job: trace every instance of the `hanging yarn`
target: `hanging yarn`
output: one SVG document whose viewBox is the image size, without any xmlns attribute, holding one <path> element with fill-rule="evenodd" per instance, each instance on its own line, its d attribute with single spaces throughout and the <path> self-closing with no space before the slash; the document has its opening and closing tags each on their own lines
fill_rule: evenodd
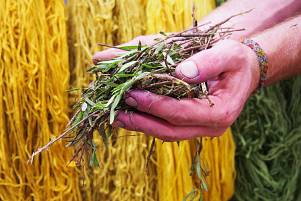
<svg viewBox="0 0 301 201">
<path fill-rule="evenodd" d="M 97 43 L 116 44 L 127 41 L 134 37 L 143 33 L 143 18 L 144 6 L 136 0 L 97 1 L 87 0 L 69 0 L 68 7 L 69 30 L 75 30 L 74 34 L 70 35 L 69 44 L 70 53 L 73 54 L 70 58 L 76 58 L 71 69 L 75 82 L 72 83 L 73 87 L 80 88 L 89 82 L 86 71 L 91 64 L 91 59 L 93 54 L 100 49 Z M 157 191 L 155 187 L 156 183 L 156 179 L 155 168 L 151 164 L 148 169 L 149 173 L 147 175 L 146 166 L 147 146 L 148 140 L 144 135 L 130 132 L 125 130 L 120 130 L 118 136 L 122 136 L 111 142 L 107 150 L 100 139 L 96 140 L 98 150 L 97 155 L 100 160 L 100 168 L 88 168 L 84 180 L 86 185 L 81 186 L 83 192 L 88 200 L 114 200 L 118 201 L 127 200 L 147 200 L 151 201 L 156 200 Z M 127 135 L 136 135 L 127 137 Z"/>
<path fill-rule="evenodd" d="M 0 156 L 1 160 L 0 169 L 0 200 L 81 200 L 78 186 L 79 178 L 76 169 L 67 167 L 66 163 L 71 156 L 70 151 L 64 148 L 63 143 L 59 143 L 53 146 L 50 151 L 42 153 L 30 166 L 27 162 L 33 150 L 48 142 L 51 138 L 61 133 L 68 121 L 67 111 L 68 107 L 68 97 L 66 91 L 69 87 L 68 53 L 64 7 L 63 1 L 23 0 L 6 0 L 0 2 L 0 46 L 0 116 Z"/>
<path fill-rule="evenodd" d="M 193 181 L 189 174 L 192 161 L 193 147 L 193 142 L 181 142 L 179 146 L 175 143 L 163 143 L 157 140 L 156 147 L 157 158 L 159 201 L 172 201 L 177 200 L 181 201 L 193 188 Z M 208 192 L 204 192 L 204 200 L 216 201 L 223 200 L 229 200 L 232 196 L 234 192 L 234 182 L 235 174 L 234 159 L 235 147 L 230 129 L 221 137 L 215 139 L 203 138 L 203 148 L 201 154 L 201 160 L 208 169 L 209 173 L 208 178 Z M 154 1 L 148 1 L 146 10 L 147 22 L 147 26 L 146 33 L 150 34 L 162 31 L 170 32 L 182 30 L 192 25 L 191 13 L 193 1 L 156 0 Z M 205 15 L 214 8 L 214 1 L 199 0 L 201 1 L 194 1 L 196 9 L 197 19 L 201 19 Z"/>
<path fill-rule="evenodd" d="M 113 25 L 116 36 L 113 41 L 106 41 L 102 40 L 96 41 L 92 38 L 88 44 L 96 44 L 98 42 L 116 45 L 130 40 L 136 36 L 146 33 L 148 34 L 157 33 L 160 31 L 178 31 L 191 26 L 191 15 L 192 1 L 141 1 L 133 0 L 131 1 L 116 1 L 116 8 L 112 11 L 116 24 Z M 138 151 L 130 154 L 135 158 L 139 158 L 140 163 L 139 167 L 145 167 L 148 140 L 143 136 L 137 137 L 128 137 L 126 143 L 124 138 L 117 140 L 113 147 L 110 147 L 107 151 L 112 158 L 104 160 L 102 166 L 99 171 L 104 173 L 100 177 L 95 170 L 89 180 L 98 188 L 100 193 L 94 193 L 101 197 L 105 193 L 111 196 L 106 199 L 117 199 L 121 200 L 121 194 L 124 194 L 124 200 L 128 199 L 127 194 L 132 185 L 136 186 L 139 184 L 134 184 L 134 179 L 136 175 L 141 178 L 145 178 L 146 172 L 139 170 L 132 160 L 129 161 L 119 160 L 123 153 L 127 153 L 127 150 L 132 150 L 131 145 L 138 145 L 134 149 Z M 151 177 L 151 185 L 154 192 L 159 191 L 159 200 L 182 200 L 184 196 L 192 190 L 193 185 L 193 181 L 189 175 L 193 150 L 188 142 L 180 143 L 180 147 L 175 143 L 164 143 L 163 145 L 157 140 L 156 158 L 152 160 L 157 166 L 158 173 L 157 178 L 159 184 L 155 190 L 153 184 L 156 179 Z M 216 178 L 213 182 L 213 176 L 208 176 L 211 183 L 207 197 L 211 196 L 218 200 L 227 200 L 233 193 L 234 171 L 234 145 L 232 140 L 232 136 L 229 130 L 222 138 L 204 141 L 208 151 L 202 153 L 210 166 L 210 168 L 217 167 L 209 172 L 215 172 Z M 90 23 L 84 23 L 83 19 L 90 21 L 94 19 L 90 12 L 88 17 L 84 17 L 85 11 L 77 10 L 73 15 L 74 19 L 68 18 L 76 23 L 80 22 L 84 25 L 73 24 L 76 28 L 85 25 L 85 29 L 93 30 L 92 28 L 105 25 L 105 20 L 100 24 L 92 24 L 90 29 Z M 214 1 L 196 1 L 196 9 L 203 11 L 198 13 L 198 18 L 204 15 L 214 7 Z M 91 56 L 95 50 L 91 46 L 81 47 L 83 43 L 75 42 L 78 53 L 82 49 L 91 49 Z M 77 70 L 83 73 L 76 76 L 86 76 L 84 67 L 85 63 L 76 63 Z M 102 168 L 108 166 L 110 163 L 115 175 L 106 173 L 107 170 Z M 137 135 L 137 133 L 122 130 L 118 135 Z M 99 158 L 102 159 L 106 151 L 102 149 L 98 153 Z M 80 7 L 70 1 L 70 6 L 77 7 L 77 9 L 84 9 L 84 7 Z M 97 10 L 100 5 L 96 4 L 89 4 L 93 9 Z M 109 183 L 115 184 L 114 190 L 107 188 Z M 85 61 L 91 59 L 91 57 L 85 57 L 78 61 Z M 165 160 L 178 161 L 178 164 L 169 163 Z M 102 34 L 94 29 L 92 35 Z M 77 30 L 77 34 L 79 34 L 85 30 Z M 119 180 L 127 182 L 125 183 L 119 184 Z M 78 41 L 78 38 L 72 38 L 73 41 Z M 114 181 L 118 174 L 118 182 Z M 130 163 L 133 169 L 128 169 Z M 87 36 L 86 41 L 91 39 Z M 214 154 L 215 160 L 211 159 Z M 214 167 L 213 163 L 219 164 Z M 82 21 L 76 19 L 81 17 Z M 146 20 L 146 27 L 143 26 Z M 171 188 L 176 185 L 178 188 Z M 224 149 L 224 153 L 219 151 Z M 147 181 L 143 184 L 147 186 Z M 169 190 L 169 194 L 165 193 Z M 105 187 L 106 190 L 101 190 Z M 130 10 L 134 12 L 127 12 Z"/>
<path fill-rule="evenodd" d="M 86 72 L 86 69 L 91 63 L 92 54 L 100 49 L 97 43 L 101 42 L 102 43 L 112 44 L 114 39 L 114 34 L 117 28 L 114 24 L 113 17 L 113 10 L 115 6 L 115 0 L 101 1 L 76 1 L 70 0 L 66 7 L 68 19 L 67 23 L 68 33 L 69 57 L 71 80 L 70 84 L 72 88 L 80 89 L 88 84 L 90 79 L 91 79 Z M 71 93 L 73 99 L 74 98 L 78 97 L 79 93 L 75 94 Z M 72 98 L 71 103 L 75 102 Z"/>
<path fill-rule="evenodd" d="M 189 174 L 190 167 L 192 159 L 192 153 L 195 152 L 193 143 L 188 141 L 181 142 L 179 147 L 176 143 L 163 143 L 159 141 L 157 143 L 157 160 L 158 178 L 159 200 L 166 201 L 178 200 L 180 201 L 192 190 L 194 181 Z M 228 157 L 234 155 L 235 147 L 230 129 L 228 129 L 223 135 L 222 137 L 213 139 L 209 138 L 205 138 L 202 140 L 203 148 L 201 155 L 202 166 L 208 173 L 207 180 L 208 192 L 203 192 L 203 200 L 218 201 L 225 201 L 230 199 L 234 192 L 234 157 Z"/>
<path fill-rule="evenodd" d="M 1 76 L 0 83 L 0 153 L 1 157 L 0 200 L 145 200 L 181 200 L 192 189 L 194 182 L 189 175 L 192 155 L 194 147 L 193 142 L 183 141 L 179 146 L 175 143 L 156 143 L 157 150 L 148 167 L 145 169 L 150 140 L 144 134 L 120 130 L 118 138 L 113 139 L 110 147 L 106 150 L 100 140 L 96 139 L 98 150 L 97 154 L 101 161 L 100 168 L 92 169 L 88 167 L 85 170 L 74 168 L 72 163 L 68 165 L 68 161 L 72 156 L 68 149 L 64 148 L 62 141 L 37 158 L 32 165 L 27 165 L 27 160 L 34 149 L 46 143 L 53 137 L 61 133 L 67 124 L 68 100 L 72 104 L 78 95 L 72 92 L 67 94 L 69 80 L 68 57 L 70 66 L 71 88 L 82 88 L 89 83 L 85 67 L 89 67 L 92 55 L 100 49 L 96 43 L 118 44 L 127 41 L 138 35 L 157 33 L 161 31 L 177 31 L 191 26 L 191 12 L 192 2 L 184 0 L 108 0 L 104 1 L 88 0 L 69 0 L 66 8 L 62 1 L 23 0 L 17 1 L 7 0 L 0 2 L 0 38 L 1 42 L 0 55 L 0 72 Z M 202 165 L 208 169 L 208 192 L 204 194 L 204 200 L 227 200 L 233 193 L 234 171 L 234 146 L 230 129 L 222 137 L 213 139 L 203 138 Z M 196 0 L 197 18 L 200 18 L 214 7 L 214 0 Z"/>
<path fill-rule="evenodd" d="M 300 200 L 301 196 L 300 190 L 301 174 L 301 161 L 300 157 L 301 151 L 301 109 L 300 105 L 301 97 L 301 77 L 291 80 L 283 81 L 276 85 L 265 89 L 263 93 L 251 97 L 243 112 L 233 127 L 238 148 L 236 156 L 237 170 L 236 192 L 234 199 L 239 201 L 252 200 L 275 201 L 293 201 Z"/>
</svg>

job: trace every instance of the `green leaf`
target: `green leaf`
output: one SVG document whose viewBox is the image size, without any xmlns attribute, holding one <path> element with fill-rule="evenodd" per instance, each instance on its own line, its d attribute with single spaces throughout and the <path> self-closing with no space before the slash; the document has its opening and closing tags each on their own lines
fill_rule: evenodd
<svg viewBox="0 0 301 201">
<path fill-rule="evenodd" d="M 197 160 L 196 167 L 197 175 L 200 180 L 201 180 L 201 185 L 203 190 L 204 189 L 206 191 L 208 191 L 208 189 L 205 179 L 203 178 L 201 166 L 200 157 L 198 154 L 196 160 Z"/>
<path fill-rule="evenodd" d="M 137 81 L 151 74 L 150 72 L 144 72 L 142 73 L 141 71 L 137 73 L 139 74 L 135 77 L 131 79 L 132 84 Z"/>
<path fill-rule="evenodd" d="M 127 74 L 123 73 L 119 73 L 115 75 L 113 75 L 117 78 L 121 78 L 132 77 L 136 75 L 134 74 Z"/>
<path fill-rule="evenodd" d="M 113 90 L 113 93 L 115 93 L 110 99 L 106 106 L 108 106 L 112 103 L 110 110 L 110 123 L 111 125 L 114 121 L 116 113 L 115 110 L 121 99 L 123 94 L 138 80 L 139 80 L 146 76 L 150 74 L 151 73 L 146 72 L 142 73 L 141 71 L 141 74 L 134 77 L 130 80 L 122 84 L 121 84 Z"/>
<path fill-rule="evenodd" d="M 197 175 L 199 179 L 202 179 L 201 167 L 200 158 L 198 154 L 196 160 L 197 161 L 196 166 Z"/>
<path fill-rule="evenodd" d="M 125 71 L 125 70 L 133 65 L 137 64 L 139 62 L 137 61 L 130 61 L 130 62 L 123 64 L 119 70 L 118 69 L 118 73 Z"/>
<path fill-rule="evenodd" d="M 75 126 L 76 125 L 82 120 L 84 116 L 84 112 L 82 111 L 80 111 L 77 115 L 73 122 L 71 123 L 71 127 Z"/>
<path fill-rule="evenodd" d="M 171 57 L 170 56 L 170 55 L 165 52 L 161 53 L 163 54 L 164 58 L 166 58 L 166 60 L 169 64 L 174 65 L 175 65 L 175 63 Z"/>
<path fill-rule="evenodd" d="M 195 189 L 191 189 L 193 190 L 187 194 L 183 199 L 182 201 L 187 201 L 189 198 L 190 200 L 191 201 L 195 198 L 196 194 L 196 190 Z"/>
<path fill-rule="evenodd" d="M 106 107 L 109 107 L 113 102 L 116 96 L 116 94 L 114 94 L 108 101 L 106 105 Z"/>
<path fill-rule="evenodd" d="M 88 72 L 93 73 L 100 72 L 104 73 L 108 72 L 112 69 L 116 68 L 119 63 L 123 61 L 123 59 L 121 58 L 117 58 L 119 59 L 116 59 L 108 61 L 101 61 L 97 63 L 97 64 L 89 69 L 88 68 Z"/>
<path fill-rule="evenodd" d="M 164 36 L 168 36 L 165 32 L 161 31 L 159 33 Z"/>
<path fill-rule="evenodd" d="M 111 82 L 107 82 L 106 85 L 112 87 L 113 88 L 117 86 L 118 86 L 118 84 Z"/>
<path fill-rule="evenodd" d="M 111 125 L 114 121 L 116 113 L 115 110 L 117 106 L 121 99 L 122 95 L 123 94 L 118 94 L 120 95 L 117 95 L 115 99 L 114 100 L 114 101 L 111 106 L 110 113 L 110 123 Z"/>
<path fill-rule="evenodd" d="M 106 60 L 98 62 L 96 66 L 99 65 L 106 64 L 104 65 L 110 64 L 114 64 L 119 62 L 123 60 L 122 58 L 118 57 L 116 58 L 115 58 L 111 60 Z"/>
<path fill-rule="evenodd" d="M 141 66 L 147 69 L 155 69 L 159 67 L 160 65 L 161 64 L 153 65 L 147 63 L 143 63 L 142 65 L 141 63 Z"/>
<path fill-rule="evenodd" d="M 158 53 L 162 51 L 164 47 L 164 43 L 159 43 L 156 47 L 154 54 L 154 55 L 158 54 L 160 54 Z"/>
<path fill-rule="evenodd" d="M 203 201 L 203 196 L 201 188 L 200 190 L 200 197 L 199 201 Z"/>
<path fill-rule="evenodd" d="M 93 109 L 102 110 L 106 108 L 106 104 L 105 104 L 102 102 L 98 102 L 94 105 Z"/>
<path fill-rule="evenodd" d="M 167 54 L 167 55 L 166 59 L 169 64 L 174 65 L 175 65 L 175 63 L 171 57 Z"/>
<path fill-rule="evenodd" d="M 67 92 L 80 91 L 81 89 L 82 88 L 74 87 L 72 88 L 71 88 L 65 91 Z"/>
<path fill-rule="evenodd" d="M 140 46 L 134 45 L 132 46 L 121 46 L 117 47 L 119 48 L 126 51 L 134 50 L 138 50 L 138 47 Z"/>
<path fill-rule="evenodd" d="M 88 98 L 89 97 L 83 96 L 84 100 L 85 98 L 86 103 L 87 103 L 93 107 L 94 105 L 95 107 L 95 103 Z"/>
<path fill-rule="evenodd" d="M 203 178 L 202 180 L 202 184 L 201 182 L 202 188 L 203 190 L 208 191 L 208 188 L 205 180 Z"/>
<path fill-rule="evenodd" d="M 137 49 L 133 49 L 133 50 L 121 53 L 120 52 L 120 57 L 118 58 L 126 59 L 124 58 L 129 57 L 137 53 L 139 51 Z"/>
<path fill-rule="evenodd" d="M 101 61 L 99 62 L 94 66 L 89 69 L 88 68 L 88 72 L 93 73 L 97 72 L 101 72 L 105 73 L 109 71 L 114 68 L 116 68 L 118 64 L 124 60 L 123 58 L 117 58 L 112 60 L 106 61 Z"/>
<path fill-rule="evenodd" d="M 99 162 L 97 158 L 96 152 L 96 148 L 94 148 L 90 159 L 90 166 L 99 167 Z"/>
</svg>

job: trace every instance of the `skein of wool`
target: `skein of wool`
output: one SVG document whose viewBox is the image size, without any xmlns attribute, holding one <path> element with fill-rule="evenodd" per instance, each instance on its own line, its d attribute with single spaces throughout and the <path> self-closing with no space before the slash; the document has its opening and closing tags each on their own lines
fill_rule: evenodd
<svg viewBox="0 0 301 201">
<path fill-rule="evenodd" d="M 54 136 L 62 132 L 67 122 L 68 98 L 72 105 L 78 95 L 67 94 L 70 70 L 72 88 L 81 88 L 86 86 L 91 78 L 87 76 L 85 67 L 89 67 L 93 53 L 99 49 L 96 43 L 119 44 L 141 34 L 180 30 L 191 25 L 191 10 L 192 2 L 181 0 L 167 1 L 133 0 L 99 1 L 91 0 L 69 1 L 67 6 L 68 26 L 67 32 L 63 1 L 9 1 L 1 2 L 0 59 L 1 68 L 0 93 L 0 109 L 1 113 L 0 126 L 0 154 L 3 161 L 0 166 L 1 173 L 0 184 L 0 200 L 7 200 L 127 200 L 182 200 L 193 186 L 195 182 L 188 176 L 194 147 L 192 142 L 182 142 L 179 147 L 176 143 L 161 143 L 157 141 L 157 150 L 146 170 L 146 158 L 149 148 L 149 139 L 144 134 L 120 130 L 117 138 L 113 140 L 109 149 L 105 149 L 100 140 L 96 139 L 98 150 L 97 154 L 101 161 L 100 168 L 81 170 L 67 165 L 71 155 L 68 149 L 63 148 L 62 141 L 43 154 L 30 165 L 26 163 L 33 149 L 46 143 Z M 208 183 L 208 192 L 204 194 L 205 200 L 225 200 L 233 194 L 234 169 L 233 164 L 234 146 L 230 129 L 219 139 L 203 139 L 202 163 L 209 170 Z M 214 1 L 197 0 L 198 19 L 214 7 Z M 169 161 L 176 161 L 175 166 L 170 165 Z M 68 70 L 68 56 L 70 65 Z M 69 47 L 68 55 L 67 40 Z"/>
<path fill-rule="evenodd" d="M 127 195 L 133 187 L 141 185 L 141 189 L 151 189 L 153 193 L 147 193 L 143 192 L 145 200 L 182 200 L 187 193 L 192 190 L 194 181 L 189 175 L 193 150 L 192 142 L 181 142 L 179 148 L 176 143 L 163 143 L 158 140 L 156 144 L 157 149 L 149 168 L 151 173 L 157 173 L 156 175 L 146 174 L 145 170 L 148 140 L 143 136 L 136 137 L 120 138 L 115 143 L 109 150 L 100 149 L 98 153 L 99 158 L 103 158 L 105 153 L 109 155 L 109 159 L 102 160 L 102 166 L 98 172 L 96 171 L 90 176 L 89 183 L 93 183 L 93 186 L 97 186 L 98 192 L 94 193 L 93 197 L 103 197 L 114 200 L 123 200 L 130 199 L 137 200 L 142 199 L 134 195 Z M 85 34 L 86 38 L 82 39 L 78 36 L 72 39 L 76 45 L 70 47 L 76 49 L 77 54 L 86 49 L 90 49 L 90 53 L 76 63 L 75 68 L 83 73 L 77 75 L 77 80 L 83 79 L 79 76 L 86 76 L 85 71 L 85 63 L 79 61 L 87 61 L 91 60 L 91 56 L 96 50 L 92 47 L 98 42 L 116 45 L 130 40 L 136 36 L 143 34 L 153 34 L 162 31 L 178 31 L 191 26 L 191 15 L 192 1 L 186 1 L 182 0 L 174 1 L 165 1 L 161 0 L 149 1 L 146 0 L 142 1 L 135 0 L 127 1 L 121 0 L 115 2 L 114 8 L 109 16 L 113 16 L 114 24 L 108 28 L 98 28 L 104 26 L 111 18 L 104 19 L 99 23 L 91 24 L 83 22 L 86 20 L 95 22 L 95 16 L 92 16 L 88 9 L 100 10 L 105 4 L 100 5 L 99 2 L 87 3 L 87 7 L 81 6 L 83 2 L 76 4 L 70 0 L 70 6 L 78 8 L 77 12 L 71 13 L 73 20 L 69 15 L 69 19 L 74 21 L 73 27 L 84 27 L 91 31 L 92 36 L 104 35 L 97 29 L 106 30 L 111 30 L 113 34 L 113 41 L 108 41 L 100 39 L 91 38 Z M 201 155 L 202 161 L 207 161 L 206 163 L 210 172 L 208 179 L 209 191 L 203 195 L 206 200 L 228 200 L 232 195 L 234 190 L 233 186 L 234 180 L 234 156 L 235 146 L 233 142 L 231 131 L 229 129 L 222 138 L 210 140 L 204 138 L 204 149 Z M 197 13 L 199 19 L 215 7 L 214 1 L 201 0 L 195 2 Z M 120 136 L 133 135 L 141 135 L 134 132 L 122 130 L 119 133 Z M 134 184 L 139 181 L 133 178 L 137 177 L 145 179 L 143 184 Z M 85 43 L 91 45 L 83 47 L 85 44 L 81 43 L 79 39 L 92 42 Z M 109 183 L 114 184 L 112 189 L 109 188 Z M 85 30 L 79 30 L 75 32 L 79 34 Z M 112 6 L 112 1 L 105 1 Z M 123 157 L 126 152 L 129 156 Z M 100 171 L 102 176 L 97 176 Z M 153 165 L 157 165 L 155 171 Z M 89 16 L 84 16 L 86 12 Z M 100 143 L 98 147 L 103 147 Z M 131 151 L 136 149 L 136 153 Z M 76 58 L 79 56 L 72 56 Z"/>
<path fill-rule="evenodd" d="M 189 141 L 181 142 L 179 147 L 177 143 L 162 143 L 162 141 L 157 141 L 156 146 L 157 165 L 158 175 L 158 182 L 159 200 L 166 201 L 182 200 L 194 187 L 194 181 L 189 174 L 192 161 L 192 157 L 195 150 L 193 141 Z M 221 137 L 213 139 L 207 138 L 202 139 L 203 148 L 201 154 L 202 165 L 208 169 L 209 173 L 207 178 L 208 192 L 203 191 L 203 200 L 218 201 L 225 201 L 230 199 L 234 192 L 235 167 L 234 162 L 235 146 L 230 128 L 229 128 Z M 157 33 L 160 31 L 170 32 L 179 31 L 189 27 L 192 23 L 192 7 L 194 2 L 196 9 L 196 18 L 200 19 L 215 7 L 215 2 L 206 0 L 194 1 L 154 0 L 156 1 L 148 1 L 146 10 L 147 24 L 146 33 Z"/>
<path fill-rule="evenodd" d="M 260 94 L 256 94 L 250 98 L 241 115 L 233 127 L 234 136 L 238 147 L 236 156 L 237 172 L 236 189 L 234 200 L 242 201 L 247 200 L 279 201 L 283 200 L 292 201 L 300 200 L 301 194 L 299 189 L 301 182 L 301 162 L 300 158 L 301 148 L 301 109 L 300 105 L 301 97 L 301 77 L 283 81 L 273 86 L 268 87 Z"/>
<path fill-rule="evenodd" d="M 50 151 L 43 152 L 30 166 L 27 162 L 33 150 L 45 144 L 53 137 L 60 134 L 68 121 L 68 95 L 66 91 L 69 87 L 68 51 L 65 19 L 63 2 L 58 0 L 49 1 L 37 0 L 21 0 L 17 1 L 11 0 L 0 1 L 0 22 L 1 26 L 0 33 L 0 76 L 0 156 L 1 160 L 0 169 L 0 200 L 82 200 L 78 185 L 79 179 L 77 170 L 66 166 L 66 162 L 70 159 L 71 155 L 70 151 L 65 149 L 61 142 L 53 146 Z"/>
<path fill-rule="evenodd" d="M 71 62 L 71 71 L 73 78 L 72 87 L 79 88 L 88 84 L 90 79 L 87 75 L 86 71 L 91 63 L 91 58 L 94 53 L 101 48 L 96 43 L 118 44 L 129 40 L 134 37 L 143 33 L 143 14 L 145 9 L 143 5 L 142 1 L 132 0 L 101 1 L 85 0 L 80 1 L 70 0 L 67 7 L 68 15 L 69 29 L 72 33 L 69 40 L 70 58 L 76 59 Z M 96 139 L 98 150 L 97 155 L 100 160 L 100 168 L 87 168 L 84 181 L 86 185 L 81 186 L 82 192 L 88 200 L 114 200 L 118 201 L 129 200 L 157 200 L 156 179 L 155 168 L 152 164 L 148 169 L 149 173 L 147 175 L 146 166 L 146 160 L 148 139 L 144 135 L 130 132 L 125 130 L 120 130 L 118 136 L 125 136 L 119 137 L 111 142 L 107 150 L 100 139 Z M 134 12 L 127 12 L 130 10 Z"/>
</svg>

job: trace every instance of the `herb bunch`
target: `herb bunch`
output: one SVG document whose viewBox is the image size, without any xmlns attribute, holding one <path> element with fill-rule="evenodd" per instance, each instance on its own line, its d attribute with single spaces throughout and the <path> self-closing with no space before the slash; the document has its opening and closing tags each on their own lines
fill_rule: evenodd
<svg viewBox="0 0 301 201">
<path fill-rule="evenodd" d="M 209 103 L 212 107 L 213 103 L 207 97 L 208 93 L 206 83 L 196 84 L 189 84 L 173 76 L 177 65 L 194 54 L 201 51 L 211 48 L 217 42 L 228 37 L 235 31 L 241 31 L 245 29 L 234 29 L 229 27 L 221 26 L 234 17 L 244 13 L 240 13 L 230 17 L 219 23 L 213 25 L 207 24 L 199 25 L 194 20 L 194 26 L 191 28 L 182 32 L 168 35 L 162 32 L 162 37 L 156 39 L 152 45 L 144 45 L 139 41 L 138 45 L 126 46 L 110 46 L 108 47 L 124 50 L 123 54 L 111 60 L 98 62 L 87 71 L 94 75 L 95 79 L 87 88 L 83 90 L 81 98 L 74 107 L 76 111 L 68 124 L 65 132 L 42 147 L 32 154 L 31 161 L 33 160 L 34 156 L 47 149 L 55 142 L 63 138 L 68 141 L 67 146 L 71 146 L 75 147 L 74 155 L 71 160 L 76 162 L 79 166 L 87 157 L 90 165 L 98 165 L 98 161 L 96 155 L 96 147 L 93 141 L 93 136 L 96 132 L 101 136 L 105 145 L 107 146 L 110 138 L 114 135 L 114 130 L 111 125 L 114 121 L 118 110 L 124 110 L 129 111 L 134 110 L 126 105 L 123 99 L 124 94 L 131 89 L 143 89 L 161 95 L 169 96 L 177 99 L 186 98 L 207 98 Z M 206 183 L 204 179 L 206 175 L 205 171 L 201 167 L 200 157 L 201 147 L 201 140 L 196 138 L 196 152 L 193 158 L 193 162 L 191 170 L 191 175 L 195 174 L 201 181 L 199 185 L 201 189 L 207 189 Z M 155 139 L 152 140 L 148 161 L 153 151 Z M 108 45 L 99 44 L 104 46 Z"/>
<path fill-rule="evenodd" d="M 74 131 L 68 136 L 69 140 L 68 146 L 76 146 L 78 151 L 74 159 L 80 164 L 83 155 L 79 152 L 87 151 L 85 147 L 94 150 L 93 139 L 94 130 L 98 131 L 106 145 L 112 134 L 112 130 L 111 126 L 118 110 L 124 110 L 129 111 L 134 110 L 126 105 L 123 99 L 124 94 L 131 89 L 143 89 L 161 95 L 169 96 L 177 99 L 186 98 L 206 98 L 208 93 L 205 83 L 197 84 L 189 84 L 173 76 L 173 72 L 178 64 L 195 53 L 212 47 L 217 42 L 231 33 L 231 29 L 224 30 L 219 28 L 219 26 L 215 26 L 203 31 L 196 29 L 192 32 L 185 32 L 176 34 L 168 35 L 161 33 L 164 39 L 157 38 L 152 46 L 143 46 L 140 41 L 137 45 L 114 47 L 125 51 L 121 56 L 108 61 L 101 61 L 87 71 L 95 76 L 95 80 L 91 82 L 88 88 L 83 91 L 80 101 L 75 105 L 76 113 L 70 122 L 70 127 Z M 208 98 L 209 104 L 211 103 Z"/>
</svg>

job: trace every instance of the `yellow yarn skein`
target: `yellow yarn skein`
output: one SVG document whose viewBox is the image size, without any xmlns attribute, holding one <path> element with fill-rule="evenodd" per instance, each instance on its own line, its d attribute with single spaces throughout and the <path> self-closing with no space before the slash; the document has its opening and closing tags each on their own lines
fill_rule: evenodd
<svg viewBox="0 0 301 201">
<path fill-rule="evenodd" d="M 63 143 L 59 143 L 46 152 L 42 153 L 32 166 L 26 163 L 33 149 L 46 143 L 54 136 L 62 132 L 67 122 L 68 102 L 74 103 L 78 95 L 69 95 L 66 91 L 69 87 L 69 71 L 71 78 L 71 86 L 80 88 L 87 85 L 90 79 L 87 75 L 85 67 L 91 65 L 91 57 L 95 51 L 100 50 L 96 43 L 120 44 L 138 35 L 156 33 L 160 31 L 177 31 L 191 26 L 191 13 L 192 1 L 178 0 L 70 0 L 66 8 L 61 0 L 46 1 L 41 0 L 17 1 L 8 0 L 0 2 L 0 76 L 0 156 L 2 160 L 0 167 L 0 200 L 114 200 L 118 201 L 129 200 L 159 200 L 163 201 L 180 200 L 192 189 L 194 181 L 189 176 L 192 154 L 194 150 L 192 142 L 186 141 L 179 146 L 175 143 L 156 143 L 157 150 L 148 169 L 148 175 L 145 168 L 149 145 L 149 138 L 140 133 L 119 130 L 119 136 L 107 151 L 103 146 L 100 140 L 96 139 L 99 150 L 97 154 L 101 161 L 101 167 L 84 171 L 66 165 L 72 154 L 63 147 Z M 213 139 L 203 138 L 203 149 L 201 155 L 202 165 L 208 169 L 209 175 L 207 179 L 209 191 L 204 193 L 205 200 L 227 200 L 233 194 L 234 172 L 234 145 L 230 128 L 222 137 Z M 199 19 L 215 7 L 214 0 L 196 0 L 197 15 Z"/>
</svg>

